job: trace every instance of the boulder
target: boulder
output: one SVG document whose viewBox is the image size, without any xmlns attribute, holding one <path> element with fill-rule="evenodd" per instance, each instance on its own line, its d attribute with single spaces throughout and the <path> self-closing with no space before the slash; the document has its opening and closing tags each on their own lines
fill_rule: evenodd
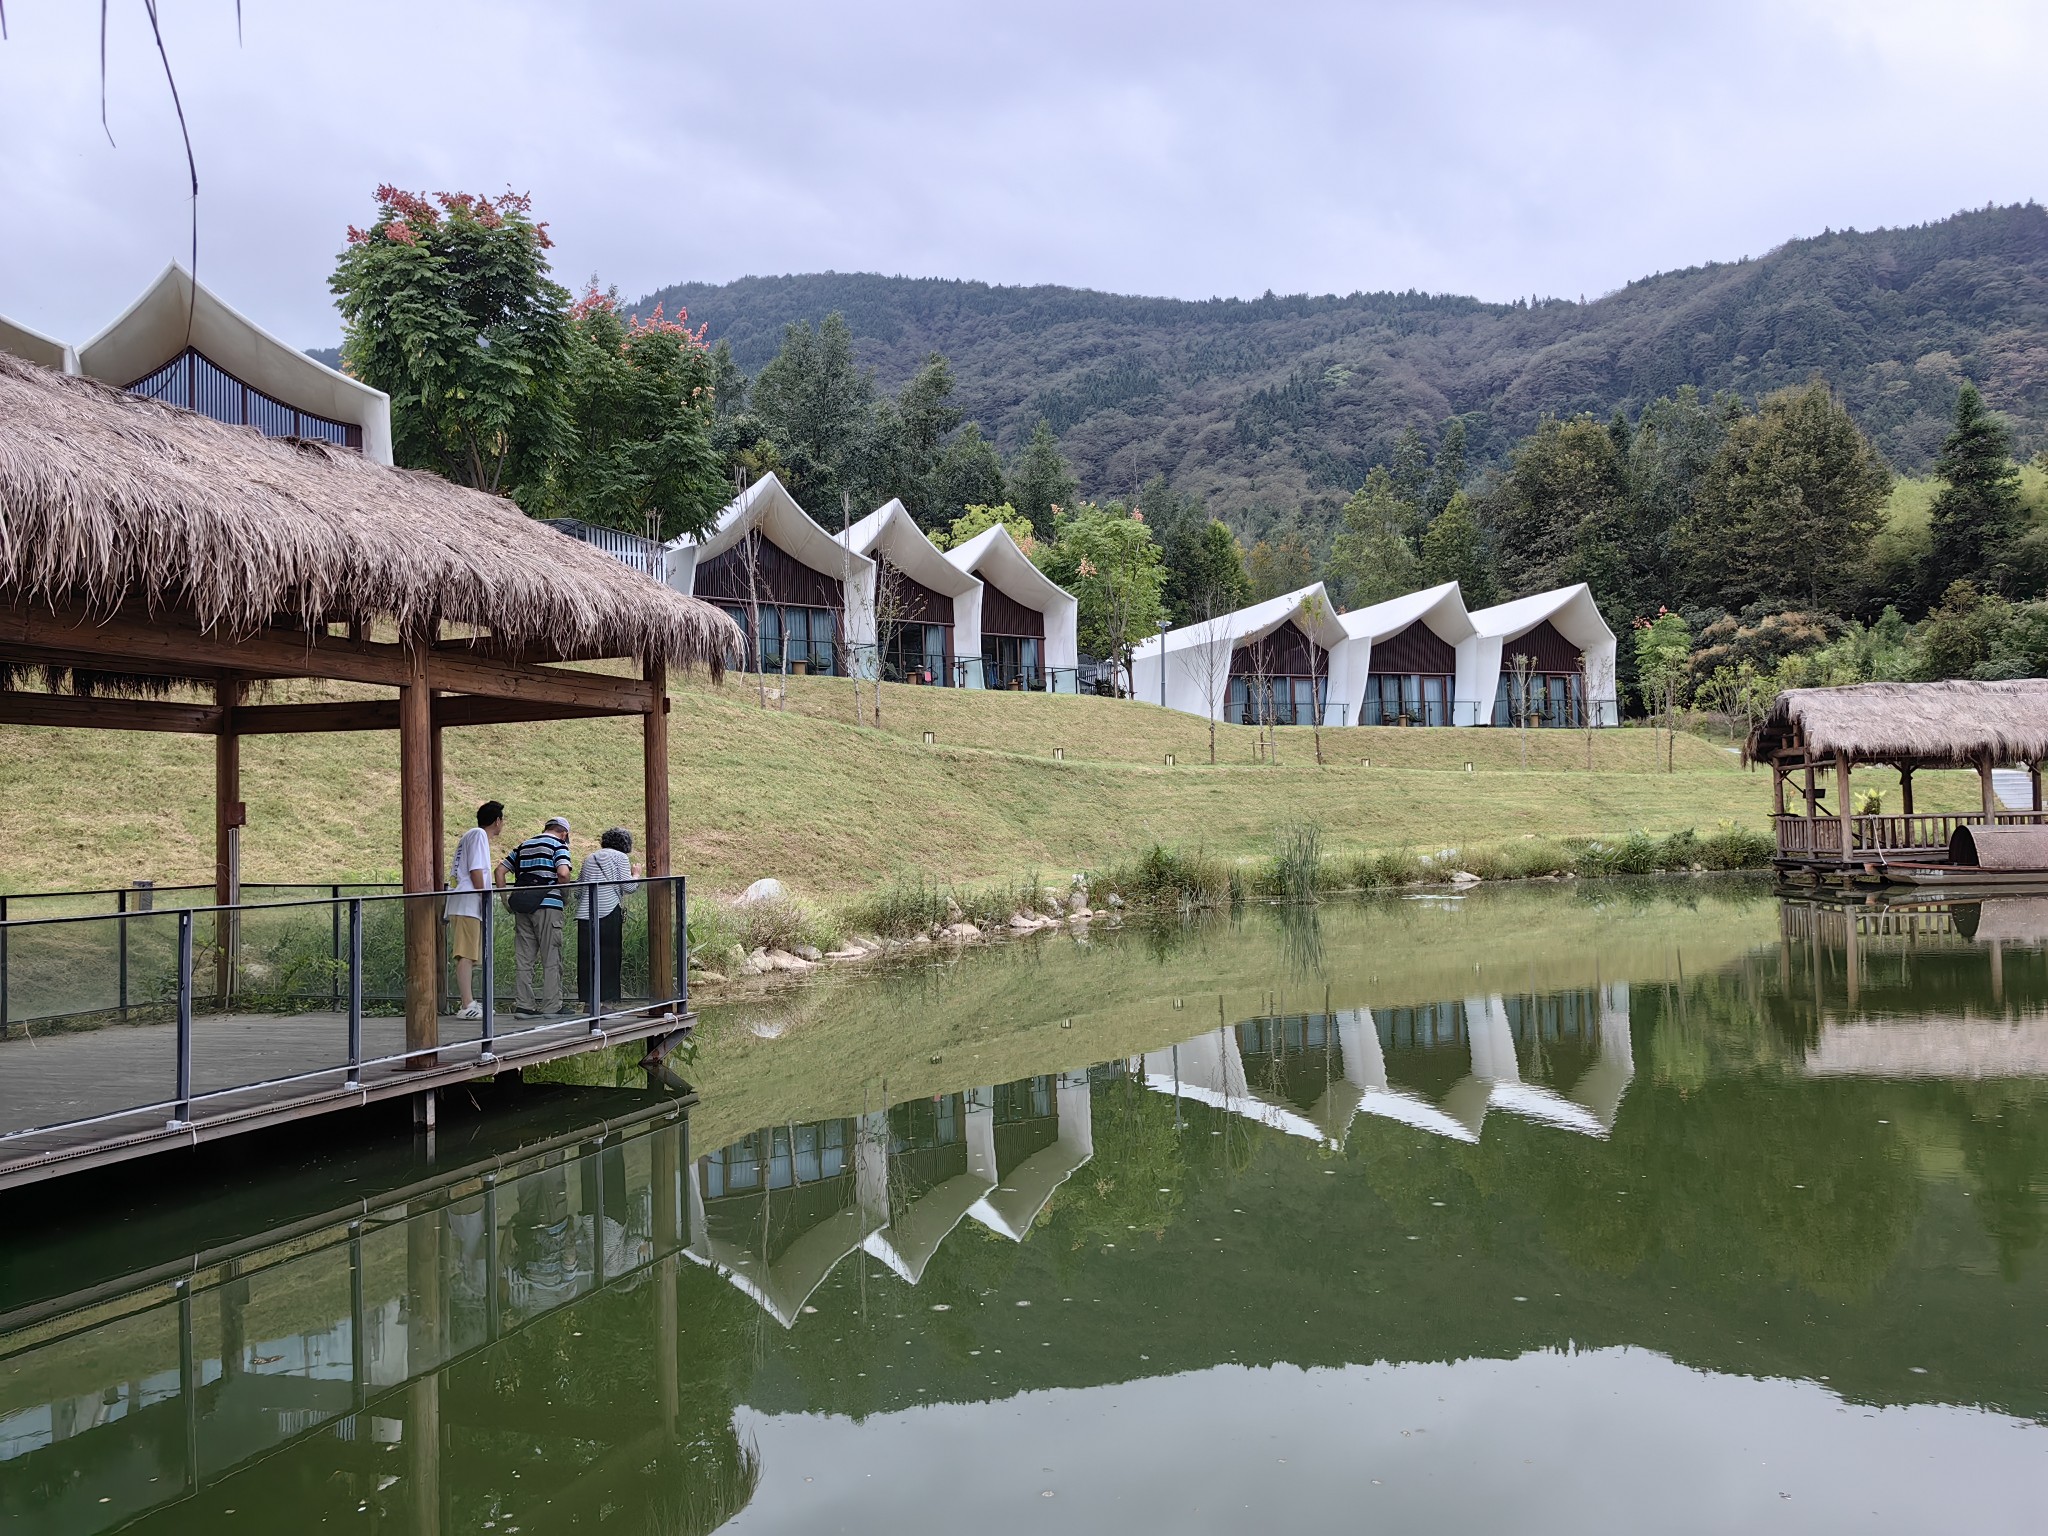
<svg viewBox="0 0 2048 1536">
<path fill-rule="evenodd" d="M 806 961 L 815 963 L 823 958 L 821 951 L 815 946 L 807 944 L 799 944 L 792 947 L 792 953 Z"/>
<path fill-rule="evenodd" d="M 784 901 L 787 897 L 786 887 L 777 879 L 770 877 L 758 880 L 749 885 L 736 901 L 739 906 Z"/>
<path fill-rule="evenodd" d="M 981 937 L 981 931 L 975 924 L 962 920 L 948 925 L 942 933 L 945 938 L 958 942 L 973 940 Z"/>
<path fill-rule="evenodd" d="M 1018 932 L 1034 932 L 1042 925 L 1041 919 L 1023 912 L 1018 912 L 1009 919 L 1008 926 L 1011 930 Z"/>
<path fill-rule="evenodd" d="M 1464 870 L 1454 870 L 1450 876 L 1451 883 L 1462 886 L 1481 883 L 1481 878 L 1475 874 Z"/>
<path fill-rule="evenodd" d="M 698 970 L 691 973 L 690 980 L 697 984 L 717 984 L 726 982 L 728 978 L 723 974 L 717 971 L 707 970 Z"/>
<path fill-rule="evenodd" d="M 1124 902 L 1120 895 L 1113 893 L 1107 899 L 1107 906 L 1113 910 L 1120 910 L 1124 906 Z"/>
<path fill-rule="evenodd" d="M 746 956 L 737 968 L 737 974 L 743 976 L 756 976 L 764 974 L 773 968 L 766 949 L 757 949 Z"/>
<path fill-rule="evenodd" d="M 823 960 L 848 960 L 865 958 L 869 951 L 856 944 L 824 953 Z"/>
<path fill-rule="evenodd" d="M 765 968 L 802 974 L 815 968 L 814 963 L 787 951 L 778 949 L 765 952 Z"/>
</svg>

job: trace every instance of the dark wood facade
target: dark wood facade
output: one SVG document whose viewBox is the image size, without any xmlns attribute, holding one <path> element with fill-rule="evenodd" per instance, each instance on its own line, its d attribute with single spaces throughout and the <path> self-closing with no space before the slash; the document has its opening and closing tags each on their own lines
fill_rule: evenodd
<svg viewBox="0 0 2048 1536">
<path fill-rule="evenodd" d="M 1325 652 L 1297 625 L 1289 622 L 1256 641 L 1235 645 L 1230 665 L 1230 676 L 1303 677 L 1324 677 L 1328 673 Z"/>
<path fill-rule="evenodd" d="M 1419 620 L 1392 636 L 1372 643 L 1369 661 L 1369 674 L 1419 674 L 1454 675 L 1456 671 L 1456 648 L 1438 636 Z"/>
<path fill-rule="evenodd" d="M 1577 675 L 1581 670 L 1581 650 L 1558 632 L 1550 620 L 1546 620 L 1524 634 L 1502 644 L 1502 665 L 1505 672 L 1515 655 L 1527 655 L 1534 659 L 1534 672 L 1557 675 Z"/>
<path fill-rule="evenodd" d="M 1043 612 L 1019 602 L 1000 590 L 984 572 L 978 569 L 971 573 L 984 582 L 982 625 L 983 635 L 997 635 L 1045 639 L 1045 618 Z"/>
<path fill-rule="evenodd" d="M 766 538 L 758 528 L 728 550 L 697 567 L 693 594 L 710 602 L 746 604 L 757 600 L 763 606 L 824 608 L 843 613 L 843 582 L 810 566 Z M 753 551 L 753 583 L 750 591 L 748 566 L 749 550 Z"/>
</svg>

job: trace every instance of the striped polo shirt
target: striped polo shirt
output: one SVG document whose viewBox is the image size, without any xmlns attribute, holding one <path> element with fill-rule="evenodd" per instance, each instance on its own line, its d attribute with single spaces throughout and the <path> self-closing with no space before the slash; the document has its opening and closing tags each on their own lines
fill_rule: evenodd
<svg viewBox="0 0 2048 1536">
<path fill-rule="evenodd" d="M 526 840 L 515 849 L 509 861 L 516 884 L 523 875 L 529 885 L 536 879 L 552 884 L 557 876 L 559 865 L 570 858 L 568 844 L 552 834 L 544 832 Z M 542 899 L 540 907 L 560 909 L 565 905 L 558 889 L 549 891 Z"/>
</svg>

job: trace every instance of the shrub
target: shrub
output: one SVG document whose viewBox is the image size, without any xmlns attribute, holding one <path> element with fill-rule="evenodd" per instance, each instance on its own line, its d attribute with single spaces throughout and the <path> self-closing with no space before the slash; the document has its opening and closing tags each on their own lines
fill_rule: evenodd
<svg viewBox="0 0 2048 1536">
<path fill-rule="evenodd" d="M 898 877 L 889 888 L 854 900 L 840 910 L 845 925 L 855 932 L 899 939 L 930 931 L 944 922 L 948 901 L 943 885 L 920 875 L 912 878 Z"/>
<path fill-rule="evenodd" d="M 1272 893 L 1289 902 L 1313 902 L 1324 885 L 1323 832 L 1319 824 L 1308 821 L 1296 821 L 1283 825 L 1276 837 L 1276 848 L 1266 885 Z"/>
<path fill-rule="evenodd" d="M 1099 902 L 1114 893 L 1128 906 L 1176 909 L 1185 912 L 1207 907 L 1220 907 L 1242 899 L 1245 881 L 1235 867 L 1200 850 L 1190 853 L 1167 848 L 1155 842 L 1133 862 L 1112 866 L 1090 878 L 1091 898 Z"/>
</svg>

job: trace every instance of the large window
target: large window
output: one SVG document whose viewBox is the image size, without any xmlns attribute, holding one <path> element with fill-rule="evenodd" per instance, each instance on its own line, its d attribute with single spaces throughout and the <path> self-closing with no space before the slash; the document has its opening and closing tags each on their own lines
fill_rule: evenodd
<svg viewBox="0 0 2048 1536">
<path fill-rule="evenodd" d="M 888 681 L 943 686 L 950 684 L 947 665 L 947 628 L 939 624 L 899 623 L 890 629 L 882 649 L 882 676 Z"/>
<path fill-rule="evenodd" d="M 1526 724 L 1533 727 L 1578 727 L 1587 724 L 1583 678 L 1577 673 L 1531 673 L 1527 680 L 1526 710 L 1519 690 L 1520 684 L 1510 671 L 1503 669 L 1497 689 L 1492 723 L 1498 726 Z"/>
<path fill-rule="evenodd" d="M 782 673 L 786 661 L 789 673 L 838 675 L 838 651 L 835 613 L 827 608 L 761 605 L 758 609 L 760 628 L 755 656 L 728 662 L 752 671 L 757 663 L 762 672 Z M 717 605 L 748 633 L 752 611 L 747 604 L 722 602 Z"/>
<path fill-rule="evenodd" d="M 1398 725 L 1443 726 L 1452 724 L 1453 678 L 1447 675 L 1419 673 L 1375 673 L 1368 678 L 1361 725 Z"/>
<path fill-rule="evenodd" d="M 993 635 L 985 637 L 984 656 L 984 679 L 987 688 L 1037 690 L 1044 686 L 1041 640 L 1030 636 Z"/>
<path fill-rule="evenodd" d="M 1229 679 L 1224 715 L 1225 723 L 1253 725 L 1306 725 L 1315 723 L 1323 681 L 1305 676 L 1280 676 L 1261 679 L 1239 675 Z"/>
</svg>

